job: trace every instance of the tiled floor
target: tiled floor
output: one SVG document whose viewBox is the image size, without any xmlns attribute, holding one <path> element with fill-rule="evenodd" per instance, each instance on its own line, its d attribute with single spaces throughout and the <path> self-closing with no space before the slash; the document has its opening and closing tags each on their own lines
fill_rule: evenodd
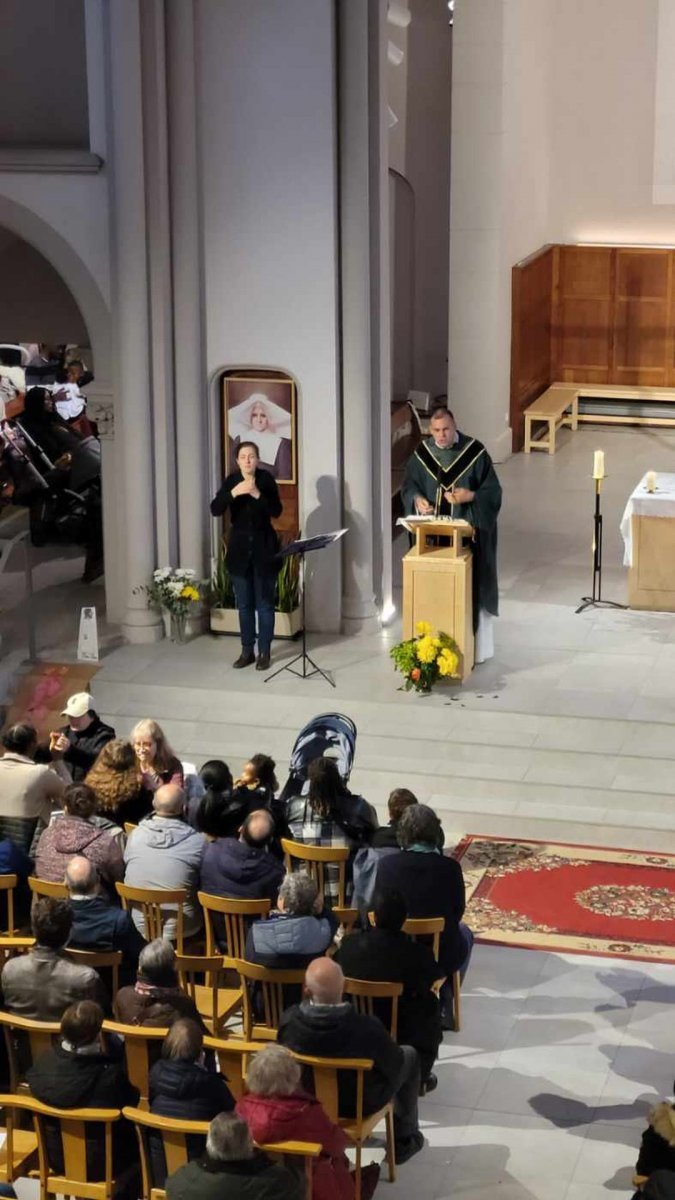
<svg viewBox="0 0 675 1200">
<path fill-rule="evenodd" d="M 438 1068 L 439 1088 L 420 1103 L 421 1120 L 428 1145 L 412 1163 L 402 1167 L 396 1186 L 380 1185 L 384 1198 L 410 1197 L 412 1189 L 425 1200 L 461 1197 L 478 1200 L 598 1200 L 613 1193 L 631 1196 L 630 1184 L 646 1114 L 653 1103 L 671 1093 L 675 1063 L 669 1031 L 675 997 L 675 974 L 670 967 L 477 946 L 463 992 L 462 1031 L 446 1035 Z"/>
</svg>

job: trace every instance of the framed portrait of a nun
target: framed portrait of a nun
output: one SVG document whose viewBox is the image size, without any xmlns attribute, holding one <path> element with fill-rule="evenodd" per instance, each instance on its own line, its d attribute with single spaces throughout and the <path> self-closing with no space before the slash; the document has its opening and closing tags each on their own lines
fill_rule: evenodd
<svg viewBox="0 0 675 1200">
<path fill-rule="evenodd" d="M 297 480 L 296 399 L 294 382 L 290 379 L 258 378 L 239 376 L 226 376 L 223 381 L 223 407 L 224 453 L 226 474 L 235 469 L 237 451 L 241 442 L 252 441 L 258 446 L 260 466 L 271 473 L 278 483 L 296 484 Z"/>
</svg>

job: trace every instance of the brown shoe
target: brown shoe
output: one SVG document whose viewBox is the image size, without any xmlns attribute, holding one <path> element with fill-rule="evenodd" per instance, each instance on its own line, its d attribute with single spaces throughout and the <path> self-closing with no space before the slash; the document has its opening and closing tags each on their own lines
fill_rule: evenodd
<svg viewBox="0 0 675 1200">
<path fill-rule="evenodd" d="M 240 669 L 252 665 L 255 661 L 255 656 L 252 650 L 243 650 L 233 665 L 234 669 Z"/>
</svg>

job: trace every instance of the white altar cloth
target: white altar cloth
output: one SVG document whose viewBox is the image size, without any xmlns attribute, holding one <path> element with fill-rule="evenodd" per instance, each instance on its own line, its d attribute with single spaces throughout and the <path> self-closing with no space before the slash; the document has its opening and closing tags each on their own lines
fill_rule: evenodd
<svg viewBox="0 0 675 1200">
<path fill-rule="evenodd" d="M 624 566 L 632 566 L 631 516 L 666 517 L 675 518 L 675 473 L 656 473 L 656 489 L 653 493 L 647 492 L 645 484 L 647 476 L 645 475 L 629 497 L 620 524 L 620 529 L 624 542 Z"/>
</svg>

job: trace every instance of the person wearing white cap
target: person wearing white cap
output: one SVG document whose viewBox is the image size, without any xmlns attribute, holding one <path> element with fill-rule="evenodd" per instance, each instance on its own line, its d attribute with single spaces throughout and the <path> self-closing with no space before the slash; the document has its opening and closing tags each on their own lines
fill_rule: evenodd
<svg viewBox="0 0 675 1200">
<path fill-rule="evenodd" d="M 62 713 L 68 720 L 68 724 L 60 730 L 50 734 L 50 749 L 53 758 L 63 760 L 69 768 L 74 782 L 82 782 L 104 746 L 116 736 L 114 728 L 104 723 L 95 711 L 93 696 L 87 692 L 81 692 L 70 696 Z"/>
</svg>

